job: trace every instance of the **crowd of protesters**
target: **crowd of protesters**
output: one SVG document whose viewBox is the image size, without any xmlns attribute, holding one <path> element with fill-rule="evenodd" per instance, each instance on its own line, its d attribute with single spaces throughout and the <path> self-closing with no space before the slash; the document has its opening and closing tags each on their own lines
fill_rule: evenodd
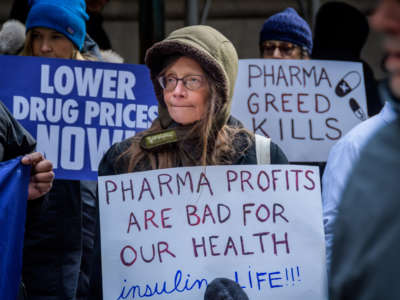
<svg viewBox="0 0 400 300">
<path fill-rule="evenodd" d="M 326 245 L 329 299 L 395 299 L 400 296 L 397 286 L 397 266 L 400 262 L 397 258 L 399 189 L 397 178 L 400 168 L 400 125 L 398 119 L 400 108 L 400 2 L 393 0 L 380 0 L 368 22 L 367 17 L 355 8 L 343 2 L 329 2 L 321 6 L 317 14 L 313 36 L 310 26 L 293 8 L 287 8 L 269 17 L 260 28 L 259 39 L 260 57 L 268 59 L 321 59 L 362 62 L 365 80 L 368 114 L 370 118 L 356 126 L 332 147 L 326 165 L 320 166 L 322 178 L 322 203 Z M 153 45 L 146 53 L 145 63 L 149 69 L 158 104 L 158 115 L 149 129 L 112 146 L 104 155 L 99 166 L 99 176 L 154 170 L 165 168 L 216 165 L 254 165 L 259 163 L 258 143 L 266 143 L 267 150 L 262 161 L 272 164 L 289 164 L 288 160 L 283 150 L 270 139 L 257 137 L 231 115 L 230 109 L 238 68 L 239 57 L 233 44 L 220 32 L 210 26 L 196 25 L 181 28 L 172 32 L 163 40 Z M 102 280 L 98 199 L 95 181 L 86 181 L 53 179 L 52 163 L 35 151 L 35 140 L 13 117 L 0 101 L 0 162 L 23 155 L 22 163 L 33 166 L 29 186 L 27 214 L 19 300 L 53 300 L 57 299 L 86 300 L 102 299 Z M 33 0 L 29 1 L 16 1 L 12 11 L 13 19 L 5 23 L 0 33 L 0 53 L 77 60 L 123 62 L 122 58 L 110 50 L 111 43 L 102 27 L 101 12 L 107 1 L 61 0 Z M 368 64 L 359 57 L 368 36 L 370 25 L 385 35 L 385 67 L 389 77 L 381 82 L 376 81 Z M 249 299 L 238 283 L 226 278 L 217 278 L 208 285 L 203 299 L 210 300 Z M 166 133 L 172 133 L 173 138 L 165 139 Z M 161 139 L 163 144 L 153 143 Z"/>
</svg>

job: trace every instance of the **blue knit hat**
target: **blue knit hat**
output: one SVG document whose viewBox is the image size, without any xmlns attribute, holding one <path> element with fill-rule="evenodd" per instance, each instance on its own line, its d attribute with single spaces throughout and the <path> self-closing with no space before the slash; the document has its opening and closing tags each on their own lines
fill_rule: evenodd
<svg viewBox="0 0 400 300">
<path fill-rule="evenodd" d="M 86 12 L 86 5 L 84 0 L 32 0 L 32 5 L 27 18 L 26 25 L 26 29 L 27 31 L 35 27 L 43 27 L 52 29 L 63 34 L 73 42 L 79 50 L 82 48 L 86 33 L 86 22 L 89 18 Z"/>
<path fill-rule="evenodd" d="M 310 28 L 307 22 L 297 14 L 297 12 L 292 8 L 287 8 L 287 9 L 268 18 L 264 23 L 262 29 L 260 33 L 260 46 L 265 41 L 270 40 L 274 40 L 290 42 L 306 49 L 309 54 L 311 54 L 313 44 L 312 37 L 312 33 Z"/>
</svg>

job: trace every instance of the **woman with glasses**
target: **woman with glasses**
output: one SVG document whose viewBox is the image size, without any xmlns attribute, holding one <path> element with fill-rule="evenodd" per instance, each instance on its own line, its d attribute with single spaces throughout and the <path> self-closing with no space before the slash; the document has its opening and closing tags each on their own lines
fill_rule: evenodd
<svg viewBox="0 0 400 300">
<path fill-rule="evenodd" d="M 256 164 L 254 134 L 243 128 L 239 121 L 230 116 L 230 108 L 238 66 L 238 58 L 235 48 L 229 40 L 213 28 L 206 26 L 190 26 L 175 31 L 164 40 L 156 44 L 148 50 L 145 60 L 150 70 L 152 81 L 159 104 L 159 115 L 150 128 L 129 139 L 114 145 L 103 158 L 100 164 L 99 175 L 104 175 L 183 166 L 245 164 Z M 276 164 L 288 163 L 286 157 L 277 145 L 272 142 L 270 148 L 271 163 Z"/>
<path fill-rule="evenodd" d="M 309 59 L 310 57 L 313 45 L 312 40 L 312 32 L 307 22 L 297 14 L 297 12 L 292 8 L 287 8 L 285 10 L 270 17 L 265 21 L 261 30 L 259 43 L 260 49 L 260 54 L 262 58 L 279 59 Z"/>
<path fill-rule="evenodd" d="M 257 164 L 255 141 L 254 134 L 243 128 L 240 122 L 230 116 L 230 109 L 238 65 L 238 57 L 235 49 L 231 42 L 219 32 L 208 26 L 197 25 L 182 28 L 173 32 L 164 40 L 153 45 L 147 52 L 145 60 L 150 72 L 158 102 L 159 115 L 150 128 L 133 137 L 112 146 L 102 159 L 99 168 L 99 176 L 175 167 L 244 164 Z M 287 164 L 287 158 L 277 145 L 270 142 L 270 160 L 272 164 Z M 101 284 L 101 279 L 91 278 L 95 284 Z M 93 299 L 101 299 L 100 295 L 94 295 Z M 97 292 L 101 293 L 101 288 L 97 286 Z M 100 260 L 99 247 L 97 260 Z M 94 274 L 101 274 L 97 269 Z"/>
</svg>

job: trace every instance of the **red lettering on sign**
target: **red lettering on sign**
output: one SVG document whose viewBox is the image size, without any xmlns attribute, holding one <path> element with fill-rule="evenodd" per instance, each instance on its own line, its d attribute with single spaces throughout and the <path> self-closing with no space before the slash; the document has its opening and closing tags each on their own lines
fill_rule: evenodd
<svg viewBox="0 0 400 300">
<path fill-rule="evenodd" d="M 117 185 L 114 181 L 110 180 L 106 180 L 105 183 L 106 197 L 106 201 L 108 205 L 109 203 L 109 194 L 115 192 L 117 189 Z M 110 187 L 111 184 L 111 189 Z"/>
<path fill-rule="evenodd" d="M 231 190 L 231 182 L 233 182 L 237 180 L 238 176 L 237 172 L 236 172 L 232 170 L 227 170 L 226 173 L 228 188 L 229 193 Z"/>
<path fill-rule="evenodd" d="M 244 189 L 244 183 L 248 183 L 247 184 L 250 188 L 252 190 L 254 189 L 250 182 L 249 181 L 251 178 L 251 172 L 247 171 L 240 171 L 241 185 L 241 189 L 243 193 Z"/>
<path fill-rule="evenodd" d="M 139 201 L 141 200 L 144 192 L 149 192 L 152 199 L 154 200 L 155 198 L 150 186 L 150 185 L 147 179 L 145 178 L 143 178 L 143 180 L 139 196 Z"/>
<path fill-rule="evenodd" d="M 160 197 L 161 196 L 163 196 L 163 191 L 162 186 L 165 185 L 166 185 L 168 189 L 170 194 L 172 195 L 173 193 L 172 189 L 169 184 L 172 180 L 172 176 L 168 174 L 159 174 L 157 178 L 158 178 L 159 188 Z"/>
</svg>

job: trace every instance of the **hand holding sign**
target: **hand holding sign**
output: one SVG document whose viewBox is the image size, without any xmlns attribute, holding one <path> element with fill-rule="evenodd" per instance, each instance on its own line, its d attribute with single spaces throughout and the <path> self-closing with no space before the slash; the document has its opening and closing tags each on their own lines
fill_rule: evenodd
<svg viewBox="0 0 400 300">
<path fill-rule="evenodd" d="M 27 165 L 31 165 L 31 174 L 28 189 L 28 200 L 36 199 L 42 196 L 47 193 L 51 189 L 54 177 L 53 167 L 51 162 L 45 158 L 40 152 L 35 152 L 30 154 L 26 155 L 22 158 L 21 163 Z"/>
</svg>

